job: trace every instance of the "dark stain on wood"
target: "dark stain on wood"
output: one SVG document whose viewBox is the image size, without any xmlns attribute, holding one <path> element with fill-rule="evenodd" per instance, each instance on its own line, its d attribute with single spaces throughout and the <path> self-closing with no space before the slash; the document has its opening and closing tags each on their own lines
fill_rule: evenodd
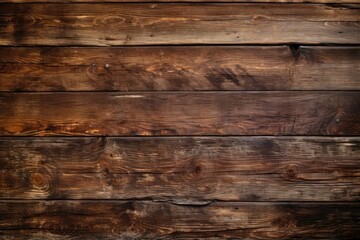
<svg viewBox="0 0 360 240">
<path fill-rule="evenodd" d="M 19 238 L 29 237 L 34 238 L 50 238 L 66 236 L 67 238 L 78 239 L 84 238 L 93 239 L 116 239 L 120 238 L 133 239 L 148 239 L 156 237 L 158 239 L 183 238 L 203 238 L 207 237 L 226 238 L 255 238 L 278 239 L 301 238 L 344 238 L 349 239 L 360 233 L 358 226 L 359 204 L 355 203 L 344 204 L 290 203 L 212 203 L 204 207 L 192 206 L 182 206 L 165 203 L 146 201 L 49 201 L 45 202 L 37 201 L 0 201 L 0 233 Z M 198 219 L 194 223 L 192 219 Z"/>
<path fill-rule="evenodd" d="M 355 4 L 359 2 L 356 0 L 254 0 L 250 2 L 258 3 L 262 3 L 266 2 L 271 3 L 323 3 L 325 6 L 333 8 L 358 8 Z M 244 2 L 246 3 L 250 1 L 246 0 L 158 0 L 155 2 L 167 2 L 165 3 L 172 2 L 222 2 L 227 3 L 240 2 Z M 47 0 L 0 0 L 0 3 L 39 3 L 43 2 L 47 3 Z M 99 3 L 99 0 L 53 0 L 52 3 L 90 3 L 94 2 L 95 3 Z M 139 2 L 143 3 L 147 2 L 154 3 L 154 0 L 104 0 L 101 2 L 119 3 L 126 2 L 124 3 L 135 2 Z"/>
<path fill-rule="evenodd" d="M 186 0 L 170 3 L 174 0 L 127 0 L 54 0 L 57 4 L 36 0 L 0 0 L 0 239 L 297 239 L 356 239 L 360 234 L 360 163 L 360 67 L 359 29 L 360 17 L 360 4 L 355 0 L 256 0 L 249 3 L 244 0 Z"/>
<path fill-rule="evenodd" d="M 200 200 L 247 201 L 342 201 L 360 200 L 359 186 L 360 182 L 357 172 L 359 171 L 360 141 L 358 137 L 335 138 L 327 137 L 185 137 L 108 138 L 101 137 L 97 138 L 0 138 L 0 164 L 4 171 L 0 174 L 3 184 L 0 190 L 0 198 L 5 199 L 13 198 L 22 199 L 82 199 L 127 199 L 138 198 L 160 200 L 195 202 Z"/>
<path fill-rule="evenodd" d="M 5 93 L 0 94 L 1 119 L 0 124 L 0 134 L 6 136 L 17 135 L 21 136 L 30 135 L 34 136 L 53 135 L 85 135 L 89 136 L 100 135 L 358 135 L 360 131 L 359 118 L 359 109 L 360 95 L 356 92 L 318 92 L 294 91 L 292 92 L 245 92 L 240 94 L 235 92 L 191 92 L 133 93 L 129 94 L 109 93 Z"/>
<path fill-rule="evenodd" d="M 240 86 L 241 85 L 238 79 L 244 79 L 244 82 L 250 82 L 250 83 L 254 88 L 258 87 L 256 82 L 252 76 L 242 67 L 238 65 L 236 65 L 234 71 L 228 68 L 224 69 L 224 68 L 218 70 L 218 71 L 209 69 L 210 74 L 206 76 L 206 77 L 216 89 L 223 89 L 223 87 L 224 83 L 228 82 L 232 83 L 235 87 L 235 88 Z"/>
<path fill-rule="evenodd" d="M 358 90 L 360 85 L 358 81 L 360 56 L 360 51 L 358 47 L 309 47 L 301 46 L 297 47 L 277 46 L 260 47 L 248 46 L 234 46 L 198 47 L 194 46 L 180 47 L 160 47 L 100 48 L 2 48 L 0 58 L 1 67 L 0 72 L 0 91 L 7 91 L 115 91 L 208 90 Z"/>
<path fill-rule="evenodd" d="M 300 49 L 299 45 L 290 45 L 290 50 L 292 55 L 294 59 L 294 63 L 297 64 L 299 61 L 300 53 Z"/>
<path fill-rule="evenodd" d="M 0 28 L 0 45 L 97 45 L 105 46 L 116 45 L 200 44 L 297 44 L 357 44 L 359 40 L 359 9 L 350 7 L 331 7 L 319 4 L 287 4 L 219 3 L 195 3 L 153 4 L 139 3 L 125 4 L 35 4 L 31 8 L 20 4 L 5 4 L 0 10 L 0 24 L 2 25 L 15 15 L 29 17 L 29 21 L 12 22 L 16 26 Z M 21 37 L 17 37 L 19 25 L 21 25 Z"/>
<path fill-rule="evenodd" d="M 23 14 L 17 15 L 19 14 L 15 14 L 11 20 L 11 24 L 13 25 L 14 29 L 14 42 L 17 44 L 21 43 L 22 40 L 23 42 L 24 36 L 25 38 L 27 34 L 26 33 L 27 28 L 23 26 L 27 25 L 26 24 L 26 13 L 25 11 L 23 16 Z"/>
</svg>

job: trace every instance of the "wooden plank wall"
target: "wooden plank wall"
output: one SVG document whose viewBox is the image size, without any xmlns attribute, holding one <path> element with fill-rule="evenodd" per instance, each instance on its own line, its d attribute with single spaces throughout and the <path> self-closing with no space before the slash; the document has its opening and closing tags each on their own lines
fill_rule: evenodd
<svg viewBox="0 0 360 240">
<path fill-rule="evenodd" d="M 359 0 L 123 0 L 0 0 L 0 239 L 247 239 L 357 239 L 360 234 L 360 5 Z"/>
</svg>

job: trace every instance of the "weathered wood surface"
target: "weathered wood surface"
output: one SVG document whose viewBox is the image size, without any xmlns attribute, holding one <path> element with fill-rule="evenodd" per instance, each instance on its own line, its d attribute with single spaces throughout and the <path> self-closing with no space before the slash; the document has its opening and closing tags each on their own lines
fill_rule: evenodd
<svg viewBox="0 0 360 240">
<path fill-rule="evenodd" d="M 134 4 L 4 4 L 0 9 L 0 45 L 128 45 L 179 44 L 269 44 L 295 43 L 318 44 L 324 43 L 347 44 L 358 44 L 360 39 L 360 5 L 284 4 L 252 4 L 248 3 L 208 4 L 188 4 L 184 3 L 170 4 Z"/>
<path fill-rule="evenodd" d="M 359 0 L 250 0 L 194 0 L 51 0 L 51 3 L 100 3 L 104 2 L 117 3 L 142 2 L 140 3 L 147 2 L 151 3 L 162 2 L 206 2 L 204 3 L 211 2 L 227 2 L 231 3 L 242 2 L 265 3 L 263 2 L 272 3 L 327 3 L 331 4 L 335 3 L 339 4 L 354 3 L 359 3 Z M 49 3 L 49 0 L 0 0 L 0 3 L 40 3 L 44 2 L 45 3 Z"/>
<path fill-rule="evenodd" d="M 201 238 L 210 237 L 217 239 L 222 238 L 271 239 L 352 239 L 360 234 L 360 203 L 342 204 L 290 203 L 212 203 L 206 206 L 181 206 L 168 203 L 158 203 L 147 201 L 124 202 L 118 201 L 0 201 L 0 239 L 42 239 L 46 238 L 55 239 L 167 239 Z"/>
<path fill-rule="evenodd" d="M 148 199 L 187 203 L 209 202 L 214 200 L 235 201 L 353 201 L 360 200 L 360 137 L 337 138 L 321 137 L 160 137 L 131 138 L 0 138 L 0 183 L 0 199 Z"/>
<path fill-rule="evenodd" d="M 106 91 L 110 90 L 123 91 L 183 90 L 360 90 L 360 47 L 313 47 L 302 46 L 298 48 L 283 46 L 264 46 L 260 47 L 246 46 L 209 46 L 203 47 L 191 46 L 181 47 L 151 47 L 107 48 L 29 48 L 4 47 L 0 51 L 0 91 Z"/>
<path fill-rule="evenodd" d="M 16 135 L 20 136 L 29 135 L 35 136 L 56 135 L 86 135 L 90 136 L 115 135 L 360 135 L 360 94 L 355 91 L 314 92 L 298 91 L 286 92 L 186 92 L 136 93 L 128 94 L 108 93 L 0 93 L 0 135 L 7 136 Z"/>
</svg>

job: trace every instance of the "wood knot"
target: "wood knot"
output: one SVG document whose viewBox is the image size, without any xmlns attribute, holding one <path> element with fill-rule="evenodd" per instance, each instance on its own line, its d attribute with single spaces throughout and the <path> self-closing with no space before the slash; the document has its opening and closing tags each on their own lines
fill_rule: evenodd
<svg viewBox="0 0 360 240">
<path fill-rule="evenodd" d="M 55 197 L 57 193 L 56 184 L 56 177 L 51 175 L 51 173 L 47 172 L 37 172 L 35 173 L 31 173 L 28 178 L 26 178 L 29 183 L 29 186 L 32 188 L 34 196 L 41 197 Z"/>
<path fill-rule="evenodd" d="M 108 168 L 105 168 L 104 171 L 105 174 L 110 174 L 110 172 Z"/>
<path fill-rule="evenodd" d="M 110 169 L 106 167 L 105 169 L 104 167 L 103 174 L 104 180 L 106 183 L 106 184 L 110 186 L 114 184 L 114 181 L 116 181 L 117 175 L 118 174 L 114 174 Z"/>
<path fill-rule="evenodd" d="M 33 185 L 37 188 L 42 189 L 47 188 L 48 184 L 47 178 L 42 175 L 44 174 L 37 173 L 33 173 L 31 176 L 31 181 Z"/>
<path fill-rule="evenodd" d="M 261 17 L 259 16 L 254 16 L 252 19 L 252 21 L 257 21 L 261 20 Z"/>
<path fill-rule="evenodd" d="M 298 170 L 297 165 L 293 164 L 289 165 L 286 169 L 286 176 L 287 178 L 292 179 L 296 178 L 298 174 Z"/>
<path fill-rule="evenodd" d="M 202 171 L 202 167 L 201 166 L 197 166 L 194 168 L 194 172 L 197 174 L 200 174 Z"/>
</svg>

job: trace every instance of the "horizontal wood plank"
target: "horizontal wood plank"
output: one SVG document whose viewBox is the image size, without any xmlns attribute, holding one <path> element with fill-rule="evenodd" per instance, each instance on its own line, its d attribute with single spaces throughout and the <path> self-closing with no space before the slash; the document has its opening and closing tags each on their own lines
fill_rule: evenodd
<svg viewBox="0 0 360 240">
<path fill-rule="evenodd" d="M 0 138 L 0 183 L 0 199 L 142 199 L 165 200 L 178 203 L 198 204 L 215 200 L 232 201 L 353 201 L 360 200 L 360 137 L 336 138 L 320 137 L 156 137 L 134 137 L 129 138 Z"/>
<path fill-rule="evenodd" d="M 147 239 L 182 239 L 211 237 L 216 239 L 223 238 L 270 239 L 350 239 L 360 234 L 359 222 L 360 212 L 360 203 L 339 204 L 293 203 L 213 203 L 207 206 L 180 206 L 167 203 L 156 203 L 148 201 L 125 202 L 109 201 L 0 201 L 0 239 L 41 239 L 45 238 L 58 239 Z"/>
<path fill-rule="evenodd" d="M 210 2 L 227 2 L 231 3 L 242 2 L 267 3 L 330 3 L 328 4 L 336 3 L 340 4 L 353 3 L 359 3 L 359 0 L 250 0 L 195 0 L 52 0 L 51 3 L 103 3 L 101 2 L 119 3 L 141 2 L 142 3 L 147 2 L 151 3 L 162 2 L 205 2 L 205 3 Z M 0 0 L 0 3 L 49 3 L 49 0 Z"/>
<path fill-rule="evenodd" d="M 166 44 L 272 44 L 293 43 L 320 44 L 324 43 L 345 44 L 359 44 L 360 5 L 283 4 L 252 4 L 248 3 L 208 4 L 188 4 L 184 3 L 168 4 L 164 3 L 154 4 L 109 4 L 5 4 L 0 9 L 0 45 L 143 45 Z"/>
<path fill-rule="evenodd" d="M 99 93 L 0 93 L 0 135 L 11 136 L 79 135 L 93 136 L 114 135 L 248 135 L 360 135 L 360 94 L 356 91 L 344 92 L 340 91 L 328 92 L 291 91 L 293 92 L 187 92 L 136 93 L 128 94 L 97 92 Z"/>
<path fill-rule="evenodd" d="M 129 91 L 194 90 L 360 90 L 360 47 L 305 47 L 293 48 L 285 46 L 264 46 L 260 47 L 246 46 L 221 46 L 193 47 L 185 46 L 183 47 L 144 47 L 110 48 L 27 48 L 6 47 L 1 49 L 0 62 L 0 91 Z"/>
</svg>

